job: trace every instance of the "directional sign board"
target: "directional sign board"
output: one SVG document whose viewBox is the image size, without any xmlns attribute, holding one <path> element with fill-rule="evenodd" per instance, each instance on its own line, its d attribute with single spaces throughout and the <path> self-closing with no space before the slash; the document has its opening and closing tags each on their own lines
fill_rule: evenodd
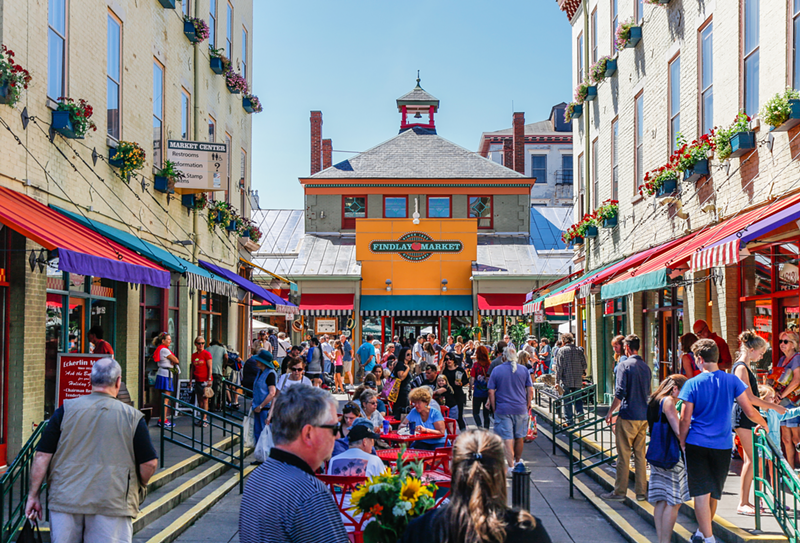
<svg viewBox="0 0 800 543">
<path fill-rule="evenodd" d="M 167 140 L 167 159 L 175 163 L 175 169 L 181 171 L 184 175 L 184 179 L 176 180 L 175 187 L 176 194 L 189 194 L 203 192 L 229 190 L 228 181 L 229 162 L 227 144 L 206 142 L 196 142 L 181 140 Z"/>
</svg>

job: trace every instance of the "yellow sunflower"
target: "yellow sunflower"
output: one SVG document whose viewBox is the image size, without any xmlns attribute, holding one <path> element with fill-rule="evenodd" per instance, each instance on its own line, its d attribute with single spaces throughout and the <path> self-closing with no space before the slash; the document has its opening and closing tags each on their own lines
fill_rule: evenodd
<svg viewBox="0 0 800 543">
<path fill-rule="evenodd" d="M 351 501 L 352 507 L 350 508 L 359 512 L 363 512 L 358 505 L 361 499 L 368 493 L 369 489 L 369 484 L 360 485 L 360 486 L 352 492 L 351 497 Z"/>
<path fill-rule="evenodd" d="M 432 493 L 427 487 L 422 484 L 421 480 L 412 477 L 408 477 L 401 487 L 400 496 L 400 500 L 410 503 L 412 508 L 414 507 L 421 496 L 425 496 L 432 497 Z"/>
</svg>

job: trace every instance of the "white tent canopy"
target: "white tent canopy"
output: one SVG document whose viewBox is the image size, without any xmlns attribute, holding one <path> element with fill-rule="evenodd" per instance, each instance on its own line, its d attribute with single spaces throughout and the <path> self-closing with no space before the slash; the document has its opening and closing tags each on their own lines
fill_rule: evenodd
<svg viewBox="0 0 800 543">
<path fill-rule="evenodd" d="M 277 332 L 278 328 L 269 324 L 263 322 L 256 319 L 252 319 L 252 329 L 254 334 L 261 330 L 272 330 L 273 332 Z"/>
</svg>

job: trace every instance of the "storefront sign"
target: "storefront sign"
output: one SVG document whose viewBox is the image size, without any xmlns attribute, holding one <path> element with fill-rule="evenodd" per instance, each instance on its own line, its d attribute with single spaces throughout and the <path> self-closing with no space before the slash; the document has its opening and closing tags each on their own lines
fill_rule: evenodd
<svg viewBox="0 0 800 543">
<path fill-rule="evenodd" d="M 456 240 L 440 241 L 434 241 L 431 237 L 424 233 L 418 232 L 411 232 L 405 234 L 395 241 L 387 240 L 375 240 L 370 243 L 370 251 L 374 253 L 396 253 L 406 260 L 413 262 L 419 262 L 427 260 L 433 253 L 459 253 L 463 250 L 463 246 L 462 242 Z"/>
<path fill-rule="evenodd" d="M 56 387 L 57 394 L 56 403 L 60 407 L 65 400 L 83 396 L 91 393 L 91 371 L 95 361 L 102 358 L 107 358 L 109 355 L 100 355 L 76 353 L 58 353 L 57 362 L 58 369 Z"/>
<path fill-rule="evenodd" d="M 335 334 L 337 331 L 337 318 L 323 318 L 317 317 L 315 322 L 316 330 L 316 335 L 323 334 Z"/>
<path fill-rule="evenodd" d="M 184 178 L 175 181 L 175 192 L 182 194 L 187 194 L 199 192 L 228 190 L 227 181 L 229 168 L 227 144 L 221 143 L 197 142 L 178 140 L 168 140 L 166 159 L 175 163 L 175 169 L 184 173 Z"/>
<path fill-rule="evenodd" d="M 540 323 L 544 323 L 545 321 L 544 310 L 540 310 L 533 313 L 534 317 L 534 323 L 538 324 Z"/>
</svg>

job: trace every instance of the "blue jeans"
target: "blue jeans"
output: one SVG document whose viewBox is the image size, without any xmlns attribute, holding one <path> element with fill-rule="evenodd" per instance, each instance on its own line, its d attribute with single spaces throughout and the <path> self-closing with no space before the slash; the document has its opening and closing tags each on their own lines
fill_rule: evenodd
<svg viewBox="0 0 800 543">
<path fill-rule="evenodd" d="M 573 421 L 573 403 L 564 403 L 565 418 L 567 423 L 571 425 Z M 583 415 L 583 403 L 582 399 L 578 400 L 575 400 L 574 403 L 578 416 Z M 569 394 L 576 391 L 581 390 L 581 388 L 573 387 L 569 387 L 565 389 L 565 395 Z"/>
<path fill-rule="evenodd" d="M 258 444 L 257 443 L 260 436 L 262 432 L 266 425 L 267 420 L 269 413 L 269 409 L 264 409 L 259 413 L 253 412 L 254 422 L 254 443 Z"/>
</svg>

